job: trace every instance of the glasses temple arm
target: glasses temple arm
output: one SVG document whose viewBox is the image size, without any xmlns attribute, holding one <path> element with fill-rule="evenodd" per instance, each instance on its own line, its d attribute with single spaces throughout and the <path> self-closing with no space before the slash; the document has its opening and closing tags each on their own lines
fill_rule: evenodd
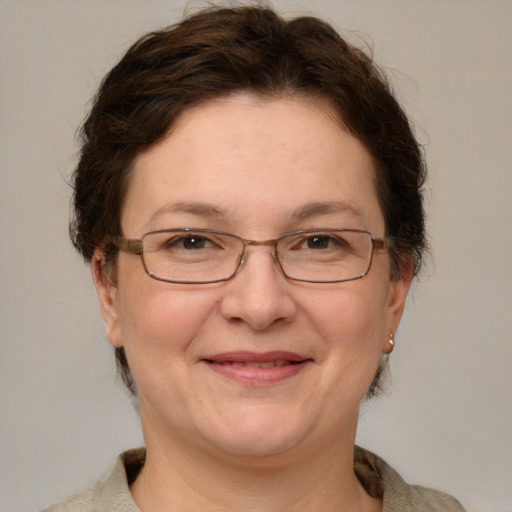
<svg viewBox="0 0 512 512">
<path fill-rule="evenodd" d="M 143 250 L 143 241 L 140 239 L 131 239 L 125 238 L 121 236 L 117 236 L 113 238 L 113 243 L 120 249 L 133 254 L 142 254 Z"/>
</svg>

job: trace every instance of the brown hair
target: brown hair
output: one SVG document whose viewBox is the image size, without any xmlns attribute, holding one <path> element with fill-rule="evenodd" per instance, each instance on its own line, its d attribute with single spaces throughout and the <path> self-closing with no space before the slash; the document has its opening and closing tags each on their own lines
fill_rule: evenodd
<svg viewBox="0 0 512 512">
<path fill-rule="evenodd" d="M 301 17 L 285 20 L 268 7 L 253 6 L 234 8 L 209 8 L 187 18 L 178 24 L 146 35 L 136 42 L 103 80 L 90 113 L 83 126 L 80 160 L 73 176 L 74 198 L 74 218 L 70 225 L 71 240 L 86 261 L 91 261 L 95 247 L 104 249 L 107 262 L 114 265 L 117 250 L 110 240 L 120 233 L 120 212 L 128 184 L 131 166 L 136 156 L 162 139 L 185 109 L 200 102 L 241 91 L 268 97 L 287 95 L 315 96 L 327 99 L 344 127 L 364 144 L 376 162 L 376 189 L 385 220 L 387 235 L 392 241 L 390 252 L 392 277 L 396 279 L 412 260 L 414 275 L 419 271 L 426 245 L 422 191 L 425 178 L 425 168 L 421 150 L 413 134 L 406 116 L 394 97 L 384 75 L 369 56 L 343 39 L 330 25 L 314 17 Z M 116 349 L 116 358 L 126 384 L 134 392 L 135 388 L 123 349 Z"/>
</svg>

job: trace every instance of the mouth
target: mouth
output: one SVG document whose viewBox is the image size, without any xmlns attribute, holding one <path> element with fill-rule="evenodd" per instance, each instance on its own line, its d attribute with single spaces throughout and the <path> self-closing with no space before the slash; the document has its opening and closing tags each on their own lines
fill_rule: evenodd
<svg viewBox="0 0 512 512">
<path fill-rule="evenodd" d="M 266 369 L 285 366 L 296 364 L 300 364 L 300 362 L 291 361 L 283 359 L 278 359 L 276 360 L 272 360 L 259 362 L 243 361 L 227 361 L 219 363 L 220 362 L 209 361 L 214 364 L 229 365 L 240 367 L 267 368 Z"/>
<path fill-rule="evenodd" d="M 201 360 L 214 371 L 224 377 L 238 382 L 245 385 L 253 385 L 253 386 L 274 384 L 295 376 L 305 370 L 314 359 L 296 353 L 280 351 L 261 353 L 242 351 L 211 355 Z"/>
</svg>

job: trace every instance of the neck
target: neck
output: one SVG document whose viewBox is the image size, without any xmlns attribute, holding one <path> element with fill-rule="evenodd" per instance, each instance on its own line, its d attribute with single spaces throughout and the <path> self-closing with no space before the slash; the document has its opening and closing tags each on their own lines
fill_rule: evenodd
<svg viewBox="0 0 512 512">
<path fill-rule="evenodd" d="M 217 453 L 170 439 L 167 435 L 165 445 L 154 440 L 163 438 L 146 434 L 147 457 L 144 468 L 131 487 L 132 494 L 139 507 L 146 512 L 192 512 L 204 510 L 230 512 L 293 512 L 334 511 L 338 512 L 377 511 L 381 509 L 380 501 L 368 496 L 353 473 L 353 438 L 346 442 L 337 441 L 328 447 L 318 447 L 314 449 L 291 450 L 284 454 L 260 457 L 240 457 Z"/>
</svg>

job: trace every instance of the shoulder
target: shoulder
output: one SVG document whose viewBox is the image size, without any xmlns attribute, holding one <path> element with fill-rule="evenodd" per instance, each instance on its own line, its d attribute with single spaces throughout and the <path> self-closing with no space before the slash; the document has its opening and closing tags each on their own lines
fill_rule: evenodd
<svg viewBox="0 0 512 512">
<path fill-rule="evenodd" d="M 437 490 L 431 489 L 416 485 L 410 485 L 406 483 L 404 491 L 401 495 L 389 496 L 388 503 L 389 510 L 397 511 L 406 509 L 397 508 L 399 504 L 405 505 L 406 502 L 414 506 L 414 510 L 425 512 L 464 512 L 464 509 L 458 500 L 451 496 L 443 492 Z"/>
<path fill-rule="evenodd" d="M 52 505 L 42 510 L 41 512 L 88 512 L 93 510 L 93 503 L 91 490 L 86 492 L 80 493 L 70 497 L 63 501 L 57 504 Z"/>
<path fill-rule="evenodd" d="M 359 447 L 355 449 L 354 470 L 359 479 L 370 494 L 383 496 L 383 512 L 464 512 L 462 505 L 454 498 L 449 495 L 437 490 L 426 488 L 421 486 L 408 484 L 395 470 L 382 459 L 376 455 Z"/>
<path fill-rule="evenodd" d="M 145 455 L 144 449 L 126 451 L 118 457 L 110 474 L 104 480 L 98 480 L 91 490 L 74 495 L 59 503 L 45 508 L 40 512 L 114 512 L 118 511 L 129 512 L 140 512 L 130 493 L 129 486 L 140 470 L 144 463 Z"/>
<path fill-rule="evenodd" d="M 82 492 L 71 497 L 54 505 L 50 505 L 50 506 L 42 510 L 41 512 L 88 512 L 93 510 L 93 506 L 92 495 L 91 491 L 85 491 L 87 492 Z"/>
</svg>

